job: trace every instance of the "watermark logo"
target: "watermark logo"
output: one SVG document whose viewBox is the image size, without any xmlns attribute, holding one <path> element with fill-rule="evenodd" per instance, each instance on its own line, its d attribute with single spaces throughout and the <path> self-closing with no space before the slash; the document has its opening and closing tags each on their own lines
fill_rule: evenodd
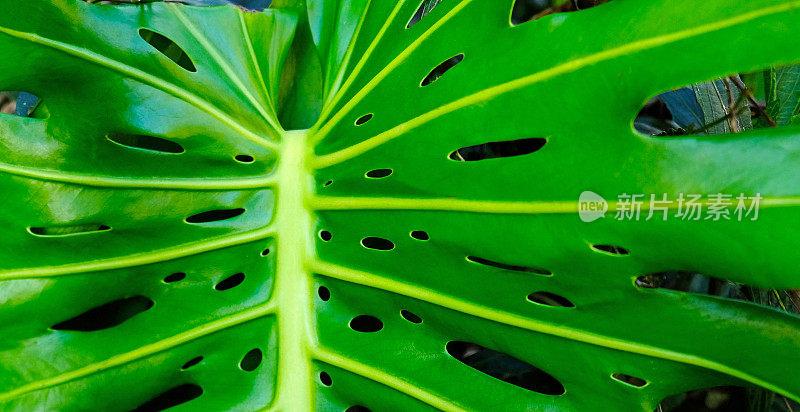
<svg viewBox="0 0 800 412">
<path fill-rule="evenodd" d="M 763 198 L 759 192 L 751 197 L 741 192 L 738 196 L 720 193 L 706 195 L 678 193 L 677 198 L 670 198 L 668 194 L 664 193 L 660 195 L 650 194 L 630 194 L 624 193 L 618 196 L 617 201 L 612 204 L 612 208 L 615 213 L 613 219 L 622 221 L 627 220 L 633 221 L 659 219 L 665 221 L 671 218 L 689 221 L 740 221 L 749 220 L 754 221 L 758 219 L 760 202 Z M 584 222 L 591 222 L 604 217 L 609 208 L 609 204 L 599 195 L 590 191 L 584 191 L 579 198 L 579 217 Z"/>
<path fill-rule="evenodd" d="M 597 194 L 591 191 L 584 191 L 579 198 L 579 217 L 584 222 L 591 222 L 604 217 L 608 209 L 608 204 L 604 198 Z"/>
</svg>

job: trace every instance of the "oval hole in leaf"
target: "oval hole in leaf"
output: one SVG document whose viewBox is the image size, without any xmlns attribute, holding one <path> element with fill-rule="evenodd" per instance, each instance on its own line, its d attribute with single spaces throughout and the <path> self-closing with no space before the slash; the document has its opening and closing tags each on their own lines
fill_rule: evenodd
<svg viewBox="0 0 800 412">
<path fill-rule="evenodd" d="M 203 357 L 202 356 L 198 356 L 186 362 L 180 369 L 185 370 L 200 363 L 203 359 Z"/>
<path fill-rule="evenodd" d="M 422 319 L 420 317 L 413 313 L 406 310 L 401 310 L 401 316 L 408 321 L 417 324 L 422 323 Z"/>
<path fill-rule="evenodd" d="M 137 315 L 153 307 L 154 302 L 145 296 L 135 296 L 133 297 L 116 300 L 91 309 L 77 316 L 56 324 L 50 328 L 54 330 L 79 331 L 95 331 L 107 329 L 116 326 Z"/>
<path fill-rule="evenodd" d="M 630 251 L 622 247 L 610 245 L 604 245 L 592 245 L 591 248 L 595 251 L 601 253 L 618 256 L 625 255 L 629 255 Z"/>
<path fill-rule="evenodd" d="M 213 210 L 199 213 L 186 218 L 185 221 L 188 223 L 196 224 L 213 222 L 227 220 L 238 216 L 244 213 L 246 209 L 240 208 L 233 209 L 225 209 Z"/>
<path fill-rule="evenodd" d="M 330 292 L 328 288 L 321 285 L 318 289 L 318 295 L 322 301 L 328 301 L 330 298 Z"/>
<path fill-rule="evenodd" d="M 348 408 L 347 408 L 345 412 L 371 412 L 371 410 L 363 406 L 359 405 L 355 405 Z"/>
<path fill-rule="evenodd" d="M 325 386 L 331 386 L 332 384 L 332 379 L 328 373 L 323 371 L 324 372 L 320 372 L 319 377 L 321 383 Z"/>
<path fill-rule="evenodd" d="M 171 283 L 183 280 L 186 276 L 186 274 L 181 272 L 177 272 L 179 273 L 174 273 L 170 275 L 169 275 L 163 279 L 163 282 L 167 283 Z"/>
<path fill-rule="evenodd" d="M 784 65 L 775 67 L 762 67 L 757 71 L 737 74 L 667 90 L 649 99 L 639 112 L 634 122 L 636 132 L 646 135 L 667 138 L 683 137 L 690 135 L 713 135 L 715 140 L 734 138 L 734 135 L 751 129 L 776 128 L 791 126 L 797 122 L 799 116 L 796 107 L 796 65 Z M 768 80 L 766 86 L 758 81 L 752 82 L 766 74 Z"/>
<path fill-rule="evenodd" d="M 446 350 L 453 357 L 466 365 L 492 377 L 525 389 L 547 395 L 561 395 L 565 393 L 565 388 L 558 380 L 541 369 L 506 354 L 486 348 L 476 344 L 462 341 L 452 341 L 447 343 Z"/>
<path fill-rule="evenodd" d="M 546 276 L 551 276 L 552 272 L 544 269 L 538 268 L 514 265 L 506 264 L 474 256 L 468 256 L 466 259 L 471 262 L 479 264 L 507 270 L 530 273 Z"/>
<path fill-rule="evenodd" d="M 423 0 L 422 2 L 406 26 L 407 29 L 415 25 L 416 24 L 436 7 L 442 0 Z"/>
<path fill-rule="evenodd" d="M 639 112 L 633 124 L 636 131 L 645 135 L 662 137 L 666 138 L 689 135 L 728 135 L 752 128 L 754 121 L 757 128 L 784 123 L 777 119 L 778 123 L 769 116 L 772 104 L 768 96 L 766 108 L 750 95 L 755 91 L 749 90 L 745 93 L 747 86 L 738 75 L 688 85 L 664 92 L 648 100 Z M 736 113 L 735 117 L 728 116 L 732 112 Z M 710 96 L 725 96 L 720 99 Z M 732 103 L 736 110 L 731 110 Z"/>
<path fill-rule="evenodd" d="M 360 117 L 355 121 L 355 125 L 358 126 L 362 125 L 372 119 L 373 115 L 374 114 L 367 114 Z"/>
<path fill-rule="evenodd" d="M 242 370 L 250 372 L 255 370 L 261 363 L 263 358 L 263 354 L 261 350 L 256 348 L 247 352 L 241 360 L 239 365 Z"/>
<path fill-rule="evenodd" d="M 106 136 L 108 140 L 116 144 L 129 148 L 169 154 L 179 154 L 185 151 L 183 147 L 179 144 L 169 140 L 157 137 L 144 135 L 124 134 L 113 133 Z"/>
<path fill-rule="evenodd" d="M 31 227 L 27 229 L 31 234 L 44 237 L 54 237 L 76 235 L 107 231 L 111 229 L 109 226 L 105 225 L 91 224 L 85 225 L 65 226 L 43 227 Z"/>
<path fill-rule="evenodd" d="M 319 232 L 319 235 L 320 239 L 326 242 L 330 241 L 332 239 L 332 235 L 329 231 L 323 230 Z"/>
<path fill-rule="evenodd" d="M 424 78 L 420 84 L 420 86 L 424 87 L 429 85 L 433 83 L 443 76 L 447 72 L 459 63 L 465 58 L 463 53 L 450 58 L 437 66 Z"/>
<path fill-rule="evenodd" d="M 241 163 L 250 164 L 248 163 L 253 163 L 255 159 L 254 160 L 253 156 L 241 154 L 234 156 L 235 160 Z"/>
<path fill-rule="evenodd" d="M 270 249 L 268 248 L 266 249 L 265 249 L 261 252 L 261 256 L 265 256 L 269 255 L 270 251 Z"/>
<path fill-rule="evenodd" d="M 242 283 L 245 277 L 244 273 L 237 273 L 223 280 L 216 284 L 214 288 L 219 291 L 227 290 L 237 286 Z"/>
<path fill-rule="evenodd" d="M 379 331 L 383 328 L 383 324 L 381 320 L 373 316 L 367 315 L 360 315 L 351 320 L 349 324 L 350 328 L 356 331 L 361 332 L 375 332 Z"/>
<path fill-rule="evenodd" d="M 430 238 L 427 232 L 423 231 L 412 231 L 410 234 L 411 237 L 418 240 L 426 241 L 430 239 Z"/>
<path fill-rule="evenodd" d="M 646 386 L 648 383 L 646 380 L 628 375 L 620 373 L 616 373 L 612 375 L 613 380 L 614 379 L 629 385 L 639 388 Z"/>
<path fill-rule="evenodd" d="M 169 38 L 152 30 L 141 28 L 139 32 L 140 37 L 168 58 L 184 69 L 191 72 L 196 72 L 196 68 L 191 59 L 182 48 Z"/>
<path fill-rule="evenodd" d="M 187 402 L 197 398 L 203 394 L 202 388 L 195 384 L 182 384 L 166 391 L 146 402 L 134 410 L 134 412 L 153 412 L 162 411 Z"/>
<path fill-rule="evenodd" d="M 448 156 L 449 159 L 459 161 L 476 161 L 499 158 L 513 157 L 525 155 L 533 153 L 543 148 L 547 142 L 547 138 L 526 138 L 515 140 L 494 142 L 490 142 L 478 145 L 464 147 L 452 152 Z"/>
<path fill-rule="evenodd" d="M 532 302 L 543 305 L 557 307 L 561 307 L 572 308 L 576 306 L 570 301 L 562 296 L 548 292 L 535 292 L 528 295 L 527 299 Z"/>
<path fill-rule="evenodd" d="M 365 247 L 371 249 L 385 251 L 393 250 L 395 246 L 394 243 L 386 239 L 377 237 L 367 237 L 361 240 L 361 244 Z"/>
<path fill-rule="evenodd" d="M 393 170 L 391 169 L 377 169 L 366 172 L 366 177 L 371 178 L 382 178 L 390 176 L 393 172 Z"/>
</svg>

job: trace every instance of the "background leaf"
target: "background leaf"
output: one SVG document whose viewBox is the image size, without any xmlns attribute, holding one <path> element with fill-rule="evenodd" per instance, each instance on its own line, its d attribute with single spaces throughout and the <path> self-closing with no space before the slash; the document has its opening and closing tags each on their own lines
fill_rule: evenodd
<svg viewBox="0 0 800 412">
<path fill-rule="evenodd" d="M 679 89 L 667 92 L 658 96 L 663 101 L 672 115 L 674 121 L 682 128 L 686 130 L 697 130 L 706 124 L 705 115 L 701 107 L 698 102 L 694 89 L 690 87 L 684 87 Z"/>
<path fill-rule="evenodd" d="M 800 109 L 800 66 L 796 65 L 792 66 L 770 69 L 766 74 L 765 83 L 767 84 L 766 111 L 778 126 L 784 126 L 791 123 L 793 117 L 797 116 Z"/>
<path fill-rule="evenodd" d="M 722 134 L 752 129 L 751 113 L 739 90 L 726 79 L 720 79 L 715 81 L 698 84 L 692 86 L 698 102 L 704 113 L 704 117 L 708 123 L 716 123 L 707 129 L 707 134 Z M 733 107 L 737 116 L 732 117 L 728 115 Z M 719 121 L 727 117 L 725 121 Z"/>
</svg>

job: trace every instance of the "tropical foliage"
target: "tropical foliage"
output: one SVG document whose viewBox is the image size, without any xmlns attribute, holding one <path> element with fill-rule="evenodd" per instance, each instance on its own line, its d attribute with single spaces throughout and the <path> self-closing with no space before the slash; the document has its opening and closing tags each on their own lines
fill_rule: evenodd
<svg viewBox="0 0 800 412">
<path fill-rule="evenodd" d="M 725 385 L 751 388 L 749 402 L 761 409 L 800 400 L 800 319 L 790 311 L 800 282 L 795 265 L 800 219 L 800 140 L 797 127 L 800 0 L 665 0 L 561 1 L 277 0 L 264 12 L 171 3 L 104 5 L 71 0 L 0 1 L 0 90 L 12 92 L 0 104 L 18 114 L 0 114 L 0 188 L 3 194 L 0 281 L 0 407 L 4 410 L 350 410 L 554 410 L 562 411 L 686 409 L 691 394 L 660 403 L 672 395 Z M 761 199 L 757 218 L 687 219 L 672 209 L 655 219 L 644 206 L 639 219 L 616 219 L 624 193 L 678 197 L 683 194 L 739 194 Z M 588 223 L 580 220 L 578 198 L 586 190 L 609 201 L 607 217 Z M 706 409 L 724 404 L 726 391 L 703 391 Z"/>
</svg>

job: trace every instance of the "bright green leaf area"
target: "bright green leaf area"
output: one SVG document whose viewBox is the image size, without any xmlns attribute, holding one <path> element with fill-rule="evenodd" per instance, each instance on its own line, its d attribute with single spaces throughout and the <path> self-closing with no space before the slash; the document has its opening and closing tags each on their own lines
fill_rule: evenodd
<svg viewBox="0 0 800 412">
<path fill-rule="evenodd" d="M 314 0 L 305 6 L 248 14 L 230 6 L 205 8 L 168 4 L 110 7 L 69 0 L 0 1 L 0 90 L 24 90 L 40 97 L 47 116 L 26 118 L 0 114 L 0 251 L 0 409 L 7 411 L 54 410 L 131 410 L 181 384 L 199 385 L 203 394 L 173 410 L 340 410 L 359 404 L 373 410 L 651 411 L 667 395 L 715 385 L 757 385 L 800 400 L 800 318 L 766 307 L 714 297 L 634 286 L 637 276 L 668 271 L 690 271 L 765 288 L 798 288 L 800 127 L 749 130 L 733 135 L 656 138 L 635 133 L 631 123 L 646 100 L 668 90 L 733 74 L 800 62 L 800 0 L 617 0 L 589 9 L 510 26 L 511 0 L 444 0 L 408 29 L 420 0 Z M 741 193 L 764 196 L 757 221 L 613 220 L 614 202 L 606 218 L 587 224 L 578 219 L 578 195 L 588 189 L 611 201 L 621 194 Z M 450 356 L 445 348 L 450 341 L 470 342 L 503 353 L 548 372 L 566 388 L 563 395 L 540 394 L 490 377 Z M 536 137 L 548 139 L 541 149 L 528 155 L 462 162 L 447 157 L 461 147 Z M 113 326 L 88 332 L 53 326 L 122 298 L 137 303 Z M 184 70 L 140 36 L 140 28 L 170 39 L 187 54 L 197 71 Z M 163 138 L 183 147 L 169 152 L 132 147 L 145 136 Z M 526 300 L 535 291 L 566 297 L 575 307 L 555 307 Z M 384 327 L 372 333 L 350 329 L 350 321 L 361 314 L 379 318 Z M 435 67 L 461 53 L 464 59 L 425 87 L 419 85 Z M 200 212 L 245 209 L 229 219 L 202 221 Z M 369 236 L 392 241 L 392 250 L 368 249 L 360 243 Z M 612 245 L 629 250 L 627 256 L 597 252 L 590 245 Z M 620 372 L 649 382 L 639 388 L 611 378 Z M 241 363 L 256 347 L 264 353 L 261 364 Z M 241 272 L 245 279 L 228 289 L 219 283 Z M 468 255 L 507 265 L 498 268 L 468 260 Z M 374 169 L 392 169 L 380 179 L 364 176 Z M 417 315 L 421 324 L 403 319 L 401 309 Z M 284 130 L 307 121 L 312 113 L 310 129 Z M 513 266 L 543 269 L 539 273 L 511 270 Z M 426 231 L 428 240 L 411 237 L 411 231 Z M 153 139 L 150 146 L 175 147 Z M 333 384 L 323 385 L 323 370 Z"/>
</svg>

